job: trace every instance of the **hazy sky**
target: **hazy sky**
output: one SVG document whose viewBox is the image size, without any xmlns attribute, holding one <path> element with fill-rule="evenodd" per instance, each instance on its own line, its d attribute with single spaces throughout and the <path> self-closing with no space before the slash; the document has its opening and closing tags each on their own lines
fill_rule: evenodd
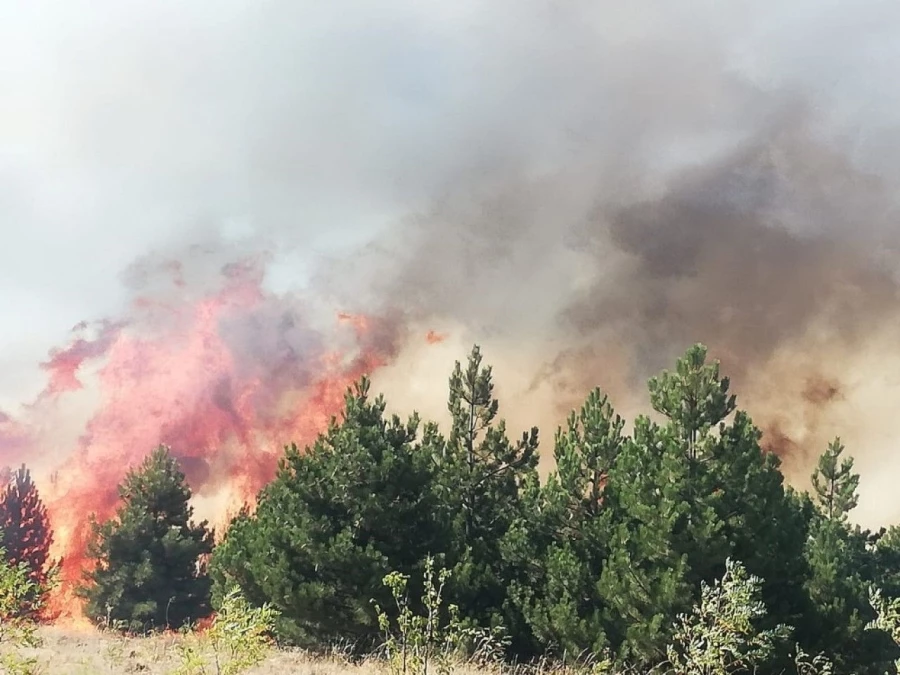
<svg viewBox="0 0 900 675">
<path fill-rule="evenodd" d="M 413 211 L 427 208 L 443 193 L 505 171 L 539 172 L 567 165 L 584 145 L 621 153 L 620 143 L 648 163 L 682 162 L 742 138 L 777 97 L 796 97 L 814 108 L 822 132 L 889 181 L 897 180 L 900 40 L 900 4 L 888 1 L 649 2 L 500 0 L 270 1 L 81 0 L 20 2 L 0 0 L 0 222 L 5 237 L 0 252 L 0 367 L 5 373 L 0 392 L 9 399 L 31 382 L 35 363 L 79 321 L 113 313 L 124 297 L 119 275 L 135 258 L 154 250 L 170 251 L 226 233 L 258 236 L 283 252 L 312 256 L 328 234 L 331 241 L 355 241 Z M 301 275 L 295 257 L 274 272 L 273 283 L 285 288 Z"/>
</svg>

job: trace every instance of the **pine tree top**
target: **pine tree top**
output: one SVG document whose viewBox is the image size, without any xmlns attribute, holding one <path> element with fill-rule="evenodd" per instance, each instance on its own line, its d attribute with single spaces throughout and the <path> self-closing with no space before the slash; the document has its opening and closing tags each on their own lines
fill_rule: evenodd
<svg viewBox="0 0 900 675">
<path fill-rule="evenodd" d="M 193 515 L 193 508 L 188 504 L 193 493 L 185 481 L 185 475 L 180 469 L 168 446 L 160 445 L 144 459 L 139 466 L 130 470 L 119 487 L 119 495 L 123 502 L 117 513 L 121 519 L 136 513 L 144 514 L 172 525 L 182 525 L 187 523 Z"/>
<path fill-rule="evenodd" d="M 840 459 L 845 448 L 839 437 L 833 440 L 818 461 L 817 467 L 812 476 L 812 482 L 817 500 L 829 519 L 843 521 L 858 504 L 858 491 L 860 475 L 853 472 L 854 460 L 850 457 Z"/>
</svg>

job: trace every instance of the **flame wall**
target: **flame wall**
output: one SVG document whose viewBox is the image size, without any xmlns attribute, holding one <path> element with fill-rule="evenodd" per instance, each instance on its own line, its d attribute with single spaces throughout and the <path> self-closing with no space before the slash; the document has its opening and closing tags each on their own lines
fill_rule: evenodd
<svg viewBox="0 0 900 675">
<path fill-rule="evenodd" d="M 128 317 L 120 321 L 79 326 L 69 346 L 54 351 L 46 364 L 48 385 L 20 421 L 5 418 L 0 445 L 5 463 L 23 461 L 42 470 L 37 480 L 55 529 L 54 556 L 63 556 L 63 594 L 55 599 L 57 613 L 77 616 L 79 605 L 70 594 L 83 569 L 89 513 L 102 520 L 113 516 L 118 502 L 117 486 L 129 468 L 136 466 L 159 442 L 170 446 L 180 462 L 195 495 L 196 514 L 221 528 L 243 503 L 252 503 L 258 490 L 271 479 L 286 443 L 308 444 L 341 409 L 346 387 L 365 373 L 372 372 L 394 355 L 396 334 L 376 319 L 333 313 L 330 326 L 315 326 L 314 310 L 295 297 L 278 297 L 262 290 L 262 264 L 252 260 L 227 265 L 202 288 L 187 289 L 175 265 L 151 265 L 140 270 L 159 284 L 150 294 L 136 292 Z M 90 399 L 80 425 L 71 418 L 78 416 L 79 395 Z"/>
</svg>

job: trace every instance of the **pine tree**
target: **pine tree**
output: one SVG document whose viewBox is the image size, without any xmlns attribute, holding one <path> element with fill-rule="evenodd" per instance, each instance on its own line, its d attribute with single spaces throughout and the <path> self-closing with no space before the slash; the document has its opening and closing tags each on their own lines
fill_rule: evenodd
<svg viewBox="0 0 900 675">
<path fill-rule="evenodd" d="M 869 546 L 875 558 L 876 585 L 888 598 L 900 598 L 900 527 L 895 525 L 888 528 L 884 528 L 870 537 Z"/>
<path fill-rule="evenodd" d="M 710 445 L 706 465 L 699 475 L 699 498 L 710 506 L 720 524 L 719 533 L 729 556 L 743 561 L 751 573 L 764 579 L 762 593 L 773 625 L 778 622 L 798 626 L 809 607 L 801 587 L 807 571 L 803 548 L 809 527 L 810 512 L 802 500 L 798 501 L 791 489 L 786 490 L 778 456 L 763 451 L 760 443 L 762 435 L 745 411 L 737 411 L 731 424 L 721 425 L 716 440 Z M 699 573 L 704 581 L 722 571 L 720 559 L 713 559 L 707 564 L 699 564 Z M 717 546 L 718 556 L 724 552 Z"/>
<path fill-rule="evenodd" d="M 100 524 L 91 516 L 92 536 L 88 546 L 88 556 L 96 565 L 85 573 L 85 583 L 77 590 L 86 601 L 86 615 L 96 623 L 111 622 L 133 632 L 164 627 L 176 628 L 208 615 L 210 582 L 204 571 L 204 558 L 212 552 L 213 534 L 205 521 L 197 525 L 192 521 L 193 509 L 189 505 L 191 491 L 168 448 L 160 445 L 138 468 L 130 470 L 118 490 L 122 502 L 113 519 Z"/>
<path fill-rule="evenodd" d="M 635 421 L 633 437 L 625 442 L 610 473 L 605 494 L 605 503 L 609 513 L 608 553 L 597 581 L 597 589 L 601 602 L 606 606 L 607 634 L 621 661 L 629 661 L 637 666 L 650 667 L 663 660 L 675 617 L 690 608 L 694 594 L 689 556 L 684 550 L 682 530 L 692 507 L 684 498 L 687 471 L 680 439 L 644 416 L 639 416 Z"/>
<path fill-rule="evenodd" d="M 828 519 L 845 521 L 848 515 L 858 504 L 858 490 L 860 478 L 858 474 L 853 473 L 854 458 L 840 459 L 845 449 L 839 438 L 835 438 L 819 459 L 818 466 L 812 476 L 812 482 L 816 496 Z"/>
<path fill-rule="evenodd" d="M 728 394 L 730 383 L 729 378 L 720 378 L 720 366 L 718 362 L 706 364 L 708 350 L 704 345 L 695 344 L 677 361 L 676 372 L 663 371 L 662 375 L 650 379 L 649 384 L 651 403 L 654 410 L 666 416 L 684 440 L 686 453 L 692 464 L 701 459 L 703 441 L 714 427 L 736 409 L 736 397 Z"/>
<path fill-rule="evenodd" d="M 801 586 L 805 569 L 802 551 L 807 523 L 784 489 L 777 457 L 764 453 L 759 444 L 761 434 L 744 411 L 737 411 L 735 397 L 728 394 L 729 380 L 720 376 L 718 363 L 706 363 L 707 348 L 696 344 L 680 359 L 674 372 L 665 372 L 649 382 L 652 407 L 667 418 L 663 426 L 639 416 L 633 438 L 625 444 L 610 474 L 607 488 L 611 523 L 610 552 L 600 581 L 607 604 L 617 609 L 619 628 L 609 634 L 621 636 L 623 653 L 646 664 L 663 651 L 674 613 L 686 611 L 697 597 L 701 583 L 721 578 L 728 558 L 742 559 L 750 573 L 764 578 L 763 599 L 771 609 L 770 620 L 791 623 L 805 608 Z M 725 419 L 735 412 L 730 424 Z"/>
<path fill-rule="evenodd" d="M 603 603 L 597 592 L 597 584 L 608 549 L 609 525 L 604 497 L 606 482 L 625 440 L 621 434 L 624 422 L 613 410 L 608 398 L 597 389 L 590 394 L 580 410 L 571 414 L 565 430 L 559 429 L 556 434 L 554 451 L 556 468 L 536 495 L 527 494 L 524 499 L 524 507 L 516 523 L 515 535 L 508 538 L 504 555 L 518 567 L 530 570 L 525 579 L 512 585 L 511 594 L 535 636 L 545 648 L 553 647 L 575 656 L 587 649 L 597 654 L 608 647 Z"/>
<path fill-rule="evenodd" d="M 426 555 L 441 553 L 448 539 L 437 524 L 433 485 L 432 443 L 437 431 L 432 423 L 423 426 L 415 413 L 404 423 L 396 416 L 385 418 L 385 398 L 369 396 L 370 381 L 365 377 L 346 393 L 342 419 L 333 419 L 327 431 L 302 452 L 295 444 L 287 447 L 275 480 L 261 491 L 254 513 L 245 510 L 231 525 L 211 560 L 211 573 L 215 581 L 214 604 L 236 583 L 250 601 L 260 605 L 268 601 L 280 612 L 279 633 L 286 640 L 309 647 L 330 647 L 335 640 L 350 638 L 364 647 L 379 633 L 373 600 L 384 606 L 391 602 L 390 592 L 382 582 L 386 574 L 396 572 L 420 579 Z"/>
<path fill-rule="evenodd" d="M 865 627 L 877 617 L 869 602 L 868 590 L 874 584 L 888 582 L 893 575 L 887 569 L 879 567 L 879 562 L 890 562 L 891 537 L 872 546 L 872 534 L 848 523 L 848 514 L 858 503 L 859 475 L 853 472 L 853 458 L 840 459 L 845 449 L 839 439 L 835 439 L 821 456 L 811 478 L 818 509 L 812 522 L 804 550 L 810 573 L 804 585 L 813 606 L 802 628 L 809 632 L 809 643 L 832 656 L 840 673 L 882 673 L 900 654 L 895 644 L 879 631 L 868 631 Z"/>
<path fill-rule="evenodd" d="M 571 413 L 565 430 L 558 430 L 555 440 L 554 454 L 556 462 L 556 470 L 547 481 L 547 497 L 549 502 L 556 504 L 565 511 L 570 521 L 588 520 L 597 516 L 603 511 L 603 494 L 609 474 L 617 459 L 625 440 L 622 435 L 624 420 L 614 412 L 608 398 L 598 388 L 590 393 L 580 411 Z"/>
<path fill-rule="evenodd" d="M 442 463 L 456 479 L 461 481 L 457 485 L 462 531 L 467 538 L 476 538 L 503 526 L 511 514 L 502 508 L 483 509 L 481 502 L 495 500 L 511 502 L 516 499 L 522 478 L 537 464 L 538 431 L 535 427 L 516 444 L 511 444 L 506 435 L 505 420 L 494 425 L 499 409 L 499 402 L 493 396 L 492 366 L 482 366 L 483 359 L 480 348 L 476 345 L 470 354 L 466 370 L 457 361 L 450 379 L 450 393 L 448 408 L 452 418 L 452 432 L 441 457 Z"/>
<path fill-rule="evenodd" d="M 45 594 L 59 565 L 58 561 L 50 561 L 49 554 L 53 534 L 46 508 L 42 501 L 28 469 L 23 464 L 12 476 L 10 482 L 0 496 L 0 530 L 6 559 L 13 567 L 23 563 L 28 570 L 28 577 L 37 593 Z M 43 602 L 44 597 L 33 597 L 29 604 L 35 606 Z"/>
<path fill-rule="evenodd" d="M 837 666 L 836 673 L 850 675 L 881 675 L 900 654 L 895 644 L 882 631 L 866 630 L 867 625 L 878 617 L 870 604 L 868 593 L 877 578 L 876 560 L 868 545 L 868 533 L 857 527 L 851 527 L 837 519 L 826 518 L 824 514 L 814 520 L 806 546 L 806 555 L 810 569 L 809 577 L 804 585 L 812 604 L 811 610 L 804 618 L 804 625 L 799 626 L 806 641 L 814 650 L 824 652 L 830 656 Z"/>
<path fill-rule="evenodd" d="M 500 404 L 493 394 L 492 367 L 483 365 L 481 349 L 477 345 L 472 348 L 465 370 L 458 361 L 450 378 L 448 408 L 452 418 L 451 435 L 440 446 L 436 457 L 438 469 L 437 481 L 442 510 L 450 529 L 453 570 L 450 592 L 463 615 L 484 626 L 502 624 L 512 635 L 515 648 L 525 649 L 526 634 L 521 615 L 512 607 L 508 597 L 509 583 L 518 572 L 504 563 L 502 555 L 503 542 L 522 508 L 521 492 L 527 481 L 536 477 L 538 430 L 533 428 L 514 443 L 507 438 L 505 421 L 497 419 Z"/>
</svg>

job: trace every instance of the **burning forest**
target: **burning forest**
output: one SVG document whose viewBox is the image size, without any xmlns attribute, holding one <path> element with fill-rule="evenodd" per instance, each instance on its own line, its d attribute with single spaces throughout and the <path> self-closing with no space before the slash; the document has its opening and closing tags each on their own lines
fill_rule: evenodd
<svg viewBox="0 0 900 675">
<path fill-rule="evenodd" d="M 55 532 L 52 556 L 63 559 L 61 593 L 53 600 L 52 614 L 77 618 L 80 605 L 71 593 L 83 573 L 89 513 L 104 521 L 113 516 L 119 497 L 116 488 L 129 468 L 133 468 L 158 444 L 170 445 L 194 493 L 197 512 L 221 528 L 243 504 L 252 504 L 256 494 L 273 476 L 286 443 L 310 443 L 340 411 L 346 388 L 363 374 L 374 371 L 393 357 L 398 336 L 392 327 L 374 318 L 335 313 L 315 326 L 314 311 L 297 298 L 275 296 L 262 290 L 262 267 L 254 260 L 224 265 L 206 288 L 187 289 L 178 264 L 158 264 L 140 269 L 154 283 L 137 283 L 128 319 L 79 325 L 69 345 L 54 351 L 43 365 L 48 384 L 19 420 L 6 417 L 0 447 L 5 463 L 25 462 L 39 470 L 37 478 Z M 79 395 L 87 395 L 92 403 L 81 428 L 69 436 L 60 432 L 70 421 L 59 417 L 74 414 Z M 435 337 L 422 334 L 422 342 Z"/>
<path fill-rule="evenodd" d="M 220 528 L 272 478 L 286 445 L 311 443 L 341 409 L 346 388 L 366 373 L 396 409 L 447 423 L 446 374 L 474 342 L 492 356 L 508 426 L 517 434 L 537 424 L 546 440 L 595 385 L 604 388 L 628 420 L 646 407 L 646 380 L 693 344 L 702 341 L 723 366 L 790 482 L 804 487 L 817 457 L 837 434 L 852 448 L 864 485 L 855 519 L 868 524 L 900 519 L 892 477 L 900 469 L 893 409 L 900 377 L 900 245 L 895 157 L 894 69 L 875 66 L 868 53 L 896 51 L 897 8 L 875 3 L 824 9 L 816 27 L 776 3 L 740 3 L 728 8 L 693 2 L 647 12 L 617 3 L 419 3 L 397 0 L 387 10 L 355 2 L 349 11 L 315 3 L 187 4 L 180 13 L 149 2 L 126 12 L 113 3 L 74 3 L 52 22 L 36 9 L 0 21 L 0 46 L 13 69 L 0 75 L 9 102 L 0 113 L 0 215 L 8 234 L 0 258 L 5 330 L 0 347 L 0 468 L 29 467 L 55 530 L 51 557 L 62 559 L 62 590 L 53 599 L 56 614 L 76 618 L 80 607 L 71 592 L 83 572 L 89 515 L 113 516 L 119 480 L 158 444 L 168 445 L 188 478 L 197 514 Z M 541 446 L 540 466 L 549 471 L 553 453 Z"/>
</svg>

